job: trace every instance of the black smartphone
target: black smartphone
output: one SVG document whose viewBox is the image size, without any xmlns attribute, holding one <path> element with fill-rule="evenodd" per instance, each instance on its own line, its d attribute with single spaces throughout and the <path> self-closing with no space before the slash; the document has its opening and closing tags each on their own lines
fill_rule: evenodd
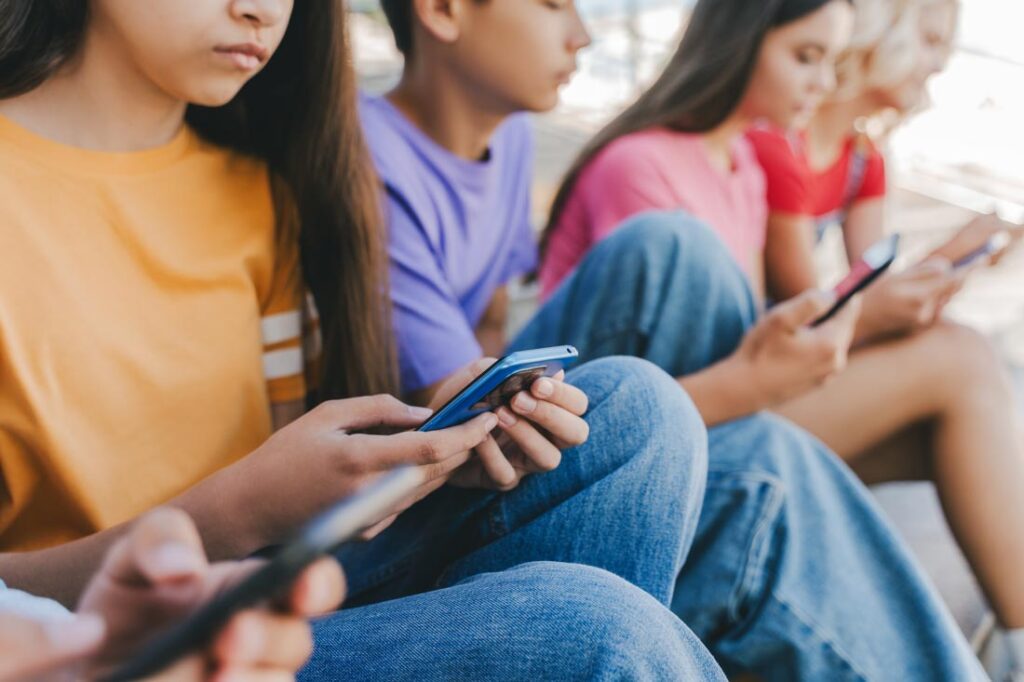
<svg viewBox="0 0 1024 682">
<path fill-rule="evenodd" d="M 835 288 L 836 302 L 828 311 L 812 323 L 811 327 L 817 327 L 833 317 L 857 294 L 863 290 L 889 269 L 897 257 L 900 238 L 898 234 L 893 234 L 873 244 L 864 254 L 862 258 L 853 265 L 850 272 Z"/>
<path fill-rule="evenodd" d="M 284 546 L 265 564 L 235 586 L 217 595 L 185 619 L 167 630 L 143 646 L 133 658 L 103 679 L 109 682 L 124 682 L 154 675 L 186 655 L 207 645 L 235 614 L 286 593 L 296 578 L 313 562 L 330 554 L 361 531 L 385 516 L 388 510 L 413 492 L 422 482 L 422 474 L 416 467 L 405 466 L 393 470 L 323 513 L 306 526 L 295 538 Z"/>
</svg>

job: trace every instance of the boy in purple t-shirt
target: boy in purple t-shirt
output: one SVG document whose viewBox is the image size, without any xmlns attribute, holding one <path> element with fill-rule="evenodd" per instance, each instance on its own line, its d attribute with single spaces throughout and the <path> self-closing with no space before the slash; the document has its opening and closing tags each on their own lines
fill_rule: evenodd
<svg viewBox="0 0 1024 682">
<path fill-rule="evenodd" d="M 547 111 L 557 104 L 558 90 L 575 70 L 575 55 L 590 41 L 572 0 L 383 0 L 383 6 L 407 63 L 400 84 L 385 97 L 363 97 L 360 110 L 372 155 L 384 185 L 391 263 L 391 286 L 403 389 L 414 400 L 426 404 L 446 378 L 478 357 L 503 353 L 507 306 L 506 283 L 533 268 L 537 257 L 529 223 L 532 147 L 525 112 Z M 692 626 L 729 674 L 750 671 L 767 678 L 843 677 L 852 669 L 919 680 L 971 668 L 970 654 L 893 534 L 848 473 L 820 443 L 783 421 L 759 415 L 716 427 L 709 432 L 710 474 L 697 537 L 676 584 L 673 611 Z M 538 322 L 568 314 L 592 293 L 579 287 L 547 304 L 516 344 L 548 337 L 537 332 Z M 522 393 L 498 413 L 501 429 L 530 428 L 535 439 L 559 440 L 529 426 L 537 403 Z M 593 338 L 573 338 L 573 328 L 559 325 L 559 343 L 574 343 L 599 355 Z M 715 325 L 713 303 L 724 295 L 720 286 L 717 299 L 708 296 L 709 318 L 680 321 L 696 329 Z M 612 248 L 603 277 L 616 287 L 615 253 Z M 724 251 L 709 260 L 711 268 L 729 260 Z M 922 619 L 933 623 L 924 633 L 910 623 Z M 614 427 L 628 439 L 631 422 Z M 667 284 L 651 274 L 654 289 Z"/>
</svg>

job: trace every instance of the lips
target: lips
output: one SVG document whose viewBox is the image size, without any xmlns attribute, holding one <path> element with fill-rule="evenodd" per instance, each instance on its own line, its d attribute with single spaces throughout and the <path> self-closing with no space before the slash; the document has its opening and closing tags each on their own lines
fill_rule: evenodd
<svg viewBox="0 0 1024 682">
<path fill-rule="evenodd" d="M 258 43 L 249 42 L 230 45 L 215 46 L 214 52 L 227 58 L 238 68 L 244 70 L 254 70 L 260 67 L 266 60 L 269 52 L 266 47 Z"/>
</svg>

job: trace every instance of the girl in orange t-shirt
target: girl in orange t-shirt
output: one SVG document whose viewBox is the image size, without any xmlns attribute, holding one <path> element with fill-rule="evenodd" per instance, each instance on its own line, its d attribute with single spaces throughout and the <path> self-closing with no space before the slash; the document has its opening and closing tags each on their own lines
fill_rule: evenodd
<svg viewBox="0 0 1024 682">
<path fill-rule="evenodd" d="M 447 466 L 432 464 L 420 496 L 439 485 L 469 447 L 487 439 L 493 415 L 435 434 L 383 437 L 377 445 L 343 431 L 376 423 L 412 428 L 430 412 L 374 397 L 328 402 L 304 416 L 307 393 L 302 334 L 317 322 L 324 342 L 313 394 L 316 401 L 391 392 L 393 373 L 376 181 L 367 163 L 355 107 L 355 80 L 348 60 L 343 3 L 223 0 L 190 3 L 98 1 L 0 5 L 0 291 L 7 292 L 0 309 L 0 572 L 6 584 L 72 604 L 108 547 L 143 512 L 166 502 L 191 514 L 212 559 L 239 558 L 278 541 L 313 515 L 385 470 L 435 452 Z M 307 287 L 316 307 L 305 303 Z"/>
<path fill-rule="evenodd" d="M 419 485 L 361 530 L 366 541 L 339 549 L 357 607 L 321 620 L 310 679 L 401 676 L 411 670 L 424 679 L 593 674 L 641 675 L 653 665 L 671 678 L 718 676 L 715 661 L 667 607 L 701 507 L 706 473 L 705 431 L 683 392 L 654 367 L 627 360 L 592 363 L 575 374 L 540 378 L 499 410 L 432 433 L 412 430 L 433 413 L 385 394 L 395 391 L 383 228 L 378 215 L 379 189 L 361 137 L 342 0 L 36 0 L 0 3 L 0 521 L 0 582 L 73 605 L 107 549 L 149 509 L 165 503 L 190 513 L 211 559 L 242 558 L 281 541 L 319 512 L 396 467 L 410 466 Z M 637 646 L 607 664 L 592 654 L 610 649 L 636 623 L 657 624 L 658 637 L 633 637 Z M 443 382 L 432 405 L 440 405 L 486 368 L 478 359 Z M 574 630 L 587 635 L 562 647 L 537 644 Z M 476 627 L 436 628 L 454 613 Z M 182 569 L 182 555 L 172 546 L 163 558 Z M 304 359 L 318 364 L 307 392 Z"/>
</svg>

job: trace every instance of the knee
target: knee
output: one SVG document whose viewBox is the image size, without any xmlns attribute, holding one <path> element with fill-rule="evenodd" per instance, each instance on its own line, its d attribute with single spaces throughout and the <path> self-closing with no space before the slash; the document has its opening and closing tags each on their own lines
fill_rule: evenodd
<svg viewBox="0 0 1024 682">
<path fill-rule="evenodd" d="M 614 356 L 588 362 L 569 374 L 568 381 L 582 390 L 590 401 L 586 419 L 590 428 L 590 444 L 609 465 L 649 481 L 647 487 L 658 486 L 697 514 L 703 497 L 708 465 L 707 430 L 695 405 L 676 380 L 652 363 L 638 358 Z"/>
<path fill-rule="evenodd" d="M 539 562 L 516 567 L 517 582 L 527 583 L 531 603 L 529 618 L 543 617 L 548 627 L 555 627 L 559 637 L 558 646 L 540 647 L 532 655 L 550 656 L 544 667 L 556 679 L 713 679 L 718 673 L 711 656 L 682 622 L 665 607 L 639 588 L 604 570 L 582 565 Z"/>
<path fill-rule="evenodd" d="M 586 393 L 590 401 L 587 418 L 592 428 L 617 429 L 623 438 L 631 434 L 648 434 L 664 441 L 673 448 L 686 451 L 691 459 L 690 464 L 700 470 L 706 470 L 706 452 L 707 432 L 701 416 L 694 403 L 676 380 L 653 363 L 635 357 L 615 356 L 591 361 L 569 374 L 569 381 Z"/>
<path fill-rule="evenodd" d="M 704 223 L 681 211 L 643 213 L 627 221 L 599 246 L 614 253 L 615 259 L 619 264 L 641 268 L 645 272 L 661 272 L 671 269 L 679 268 L 697 278 L 705 279 L 708 274 L 723 272 L 722 267 L 735 267 L 732 257 L 717 234 Z"/>
<path fill-rule="evenodd" d="M 987 338 L 975 330 L 960 324 L 943 321 L 917 336 L 916 342 L 921 350 L 919 356 L 922 363 L 922 370 L 937 380 L 938 385 L 930 387 L 936 394 L 953 398 L 957 400 L 979 395 L 997 396 L 1000 400 L 1009 399 L 1012 394 L 1012 387 L 1005 367 L 995 348 Z"/>
<path fill-rule="evenodd" d="M 828 498 L 838 490 L 863 488 L 838 456 L 811 434 L 781 417 L 768 413 L 761 413 L 711 430 L 710 439 L 712 476 L 739 475 L 761 485 L 768 491 L 778 507 L 785 510 L 794 504 L 819 509 L 828 505 Z"/>
</svg>

